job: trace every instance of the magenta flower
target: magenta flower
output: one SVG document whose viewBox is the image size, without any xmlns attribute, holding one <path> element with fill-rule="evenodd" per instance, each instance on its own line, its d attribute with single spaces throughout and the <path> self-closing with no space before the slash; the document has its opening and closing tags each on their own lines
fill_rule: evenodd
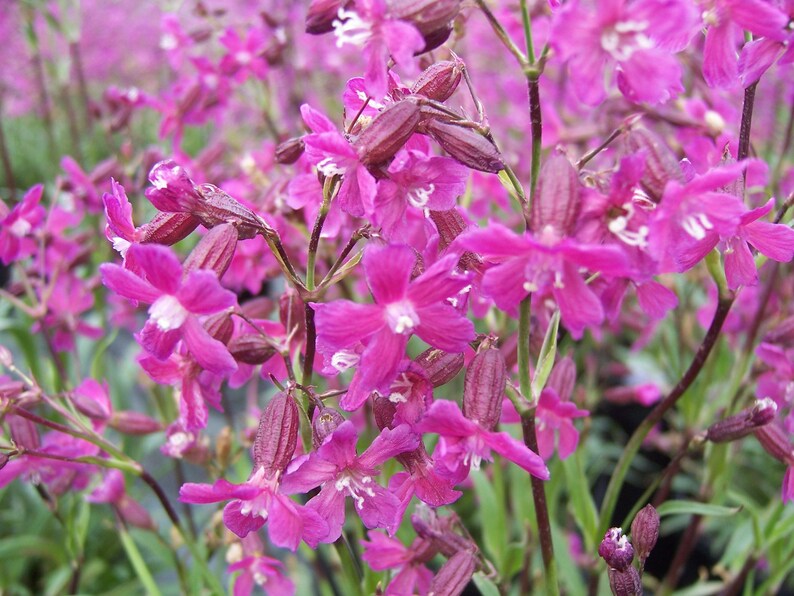
<svg viewBox="0 0 794 596">
<path fill-rule="evenodd" d="M 788 23 L 788 17 L 775 7 L 772 3 L 759 0 L 709 0 L 704 2 L 703 21 L 708 27 L 704 49 L 703 66 L 703 76 L 710 87 L 731 87 L 738 81 L 737 60 L 736 56 L 738 44 L 742 38 L 742 32 L 746 30 L 756 35 L 783 42 L 787 34 L 785 28 Z"/>
<path fill-rule="evenodd" d="M 236 369 L 236 364 L 223 344 L 210 336 L 199 321 L 198 316 L 215 314 L 233 306 L 236 302 L 236 296 L 221 286 L 215 273 L 208 270 L 196 270 L 183 277 L 183 269 L 177 258 L 169 248 L 156 245 L 135 245 L 128 249 L 141 271 L 137 274 L 114 264 L 104 264 L 100 268 L 104 284 L 118 294 L 128 299 L 150 304 L 148 321 L 139 335 L 139 340 L 145 349 L 161 360 L 168 358 L 180 339 L 184 340 L 196 361 L 205 369 L 218 374 L 223 374 Z"/>
<path fill-rule="evenodd" d="M 242 83 L 251 75 L 256 78 L 263 79 L 267 76 L 268 64 L 264 57 L 267 44 L 265 32 L 261 27 L 249 27 L 245 36 L 241 38 L 239 34 L 232 28 L 227 29 L 219 38 L 220 43 L 226 48 L 228 53 L 221 59 L 220 70 L 223 75 L 233 77 L 237 83 Z"/>
<path fill-rule="evenodd" d="M 367 528 L 384 528 L 393 534 L 399 524 L 400 503 L 396 496 L 376 482 L 378 467 L 387 460 L 397 455 L 414 449 L 418 446 L 419 438 L 407 425 L 401 425 L 392 430 L 386 428 L 359 457 L 356 453 L 357 432 L 351 421 L 344 421 L 319 448 L 303 459 L 292 463 L 283 481 L 283 490 L 288 493 L 305 492 L 322 485 L 321 492 L 307 503 L 307 507 L 313 508 L 329 525 L 329 533 L 325 541 L 332 542 L 340 537 L 345 518 L 345 501 L 348 496 L 354 500 L 356 510 Z"/>
<path fill-rule="evenodd" d="M 495 432 L 484 429 L 476 422 L 465 417 L 456 403 L 445 400 L 435 401 L 423 419 L 415 428 L 421 433 L 430 432 L 439 434 L 441 439 L 435 453 L 435 458 L 443 463 L 450 477 L 459 483 L 467 477 L 470 468 L 478 469 L 482 460 L 492 461 L 492 450 L 524 469 L 534 476 L 544 480 L 549 479 L 549 471 L 541 457 L 505 432 Z"/>
<path fill-rule="evenodd" d="M 409 338 L 414 333 L 432 346 L 448 352 L 462 352 L 474 336 L 473 323 L 445 301 L 468 285 L 468 277 L 456 273 L 454 269 L 458 259 L 457 255 L 448 255 L 430 266 L 421 276 L 411 281 L 416 259 L 414 251 L 406 246 L 390 245 L 382 247 L 371 245 L 367 250 L 363 259 L 364 272 L 370 289 L 375 299 L 375 304 L 358 304 L 345 300 L 315 305 L 318 345 L 320 351 L 341 360 L 352 353 L 360 342 L 367 343 L 347 394 L 340 401 L 340 407 L 349 410 L 356 410 L 374 390 L 386 391 L 394 378 Z"/>
<path fill-rule="evenodd" d="M 753 254 L 750 250 L 750 245 L 762 254 L 773 260 L 780 262 L 790 262 L 794 256 L 794 231 L 786 225 L 757 221 L 762 217 L 768 214 L 774 206 L 774 200 L 770 199 L 764 206 L 748 211 L 741 215 L 734 234 L 725 240 L 725 271 L 729 288 L 736 289 L 742 285 L 756 285 L 759 281 Z"/>
<path fill-rule="evenodd" d="M 39 184 L 29 189 L 19 203 L 9 210 L 7 206 L 0 200 L 0 260 L 5 265 L 34 254 L 37 248 L 35 240 L 30 237 L 32 232 L 38 228 L 44 220 L 46 215 L 44 207 L 39 204 L 42 196 L 43 186 Z"/>
<path fill-rule="evenodd" d="M 362 558 L 373 571 L 384 571 L 388 569 L 397 569 L 385 591 L 383 596 L 400 596 L 408 594 L 426 594 L 433 579 L 433 574 L 425 565 L 427 552 L 435 550 L 427 539 L 418 537 L 407 547 L 398 540 L 387 536 L 379 532 L 368 531 L 369 542 L 362 539 L 361 544 L 363 548 Z"/>
<path fill-rule="evenodd" d="M 681 80 L 681 67 L 672 53 L 683 50 L 696 30 L 696 14 L 692 3 L 679 0 L 642 0 L 634 2 L 623 0 L 574 0 L 555 13 L 550 39 L 570 70 L 573 89 L 580 100 L 593 106 L 603 101 L 605 95 L 603 81 L 605 70 L 616 69 L 618 88 L 627 99 L 634 102 L 664 103 L 684 90 Z"/>
<path fill-rule="evenodd" d="M 575 338 L 581 338 L 584 328 L 598 325 L 603 321 L 604 315 L 602 304 L 591 288 L 586 284 L 580 273 L 581 268 L 618 277 L 628 275 L 630 271 L 624 252 L 616 246 L 581 244 L 569 238 L 561 238 L 549 225 L 536 236 L 528 233 L 520 236 L 500 224 L 491 223 L 487 228 L 469 231 L 459 237 L 459 246 L 477 253 L 496 264 L 485 272 L 482 285 L 482 293 L 493 298 L 497 306 L 506 310 L 514 309 L 522 299 L 531 293 L 551 293 L 559 306 L 562 322 Z"/>
<path fill-rule="evenodd" d="M 306 159 L 314 165 L 320 173 L 327 177 L 342 175 L 343 179 L 335 201 L 342 210 L 355 217 L 360 217 L 373 212 L 373 204 L 377 191 L 375 178 L 360 161 L 358 154 L 351 144 L 329 119 L 319 112 L 304 104 L 301 108 L 304 121 L 314 133 L 304 137 Z"/>
<path fill-rule="evenodd" d="M 575 452 L 578 444 L 579 434 L 572 421 L 574 418 L 587 416 L 590 412 L 577 408 L 575 404 L 561 397 L 554 388 L 548 387 L 541 392 L 538 403 L 536 415 L 536 429 L 539 455 L 546 461 L 553 455 L 556 442 L 559 457 L 562 461 Z"/>
<path fill-rule="evenodd" d="M 228 568 L 229 573 L 241 571 L 234 584 L 233 591 L 233 596 L 250 596 L 253 592 L 254 586 L 258 586 L 268 596 L 293 596 L 295 592 L 295 586 L 286 576 L 283 563 L 273 558 L 262 555 L 252 555 L 232 564 Z"/>
<path fill-rule="evenodd" d="M 408 206 L 421 210 L 445 211 L 454 208 L 457 202 L 457 197 L 464 194 L 470 169 L 449 158 L 428 156 L 416 150 L 399 152 L 388 168 L 389 178 L 378 181 L 378 190 L 372 222 L 382 227 L 384 231 L 394 236 L 400 233 Z"/>
<path fill-rule="evenodd" d="M 296 550 L 302 539 L 313 548 L 328 535 L 328 524 L 312 509 L 295 503 L 284 494 L 279 486 L 279 471 L 267 474 L 265 466 L 260 466 L 244 484 L 233 484 L 223 479 L 219 479 L 212 485 L 188 483 L 183 485 L 180 490 L 180 501 L 187 503 L 206 504 L 232 500 L 224 509 L 223 516 L 225 525 L 233 532 L 242 538 L 252 531 L 257 531 L 267 523 L 271 541 L 277 546 Z"/>
<path fill-rule="evenodd" d="M 337 39 L 336 43 L 337 47 L 349 44 L 363 48 L 362 53 L 366 64 L 364 77 L 366 92 L 373 98 L 380 99 L 387 93 L 388 61 L 390 55 L 396 64 L 404 68 L 412 68 L 413 55 L 424 49 L 425 41 L 420 32 L 410 23 L 389 18 L 386 0 L 358 0 L 355 5 L 356 10 L 339 9 L 338 19 L 333 21 L 334 33 Z"/>
</svg>

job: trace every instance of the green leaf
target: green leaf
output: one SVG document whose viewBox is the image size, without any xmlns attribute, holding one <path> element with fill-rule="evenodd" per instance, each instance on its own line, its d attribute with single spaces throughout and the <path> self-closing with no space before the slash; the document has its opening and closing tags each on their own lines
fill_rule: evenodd
<svg viewBox="0 0 794 596">
<path fill-rule="evenodd" d="M 582 450 L 579 450 L 562 462 L 562 466 L 564 470 L 570 499 L 570 506 L 577 524 L 585 537 L 585 544 L 587 552 L 595 551 L 595 545 L 598 538 L 598 515 L 596 506 L 593 500 L 588 481 L 580 461 Z"/>
<path fill-rule="evenodd" d="M 560 317 L 560 313 L 557 309 L 552 316 L 541 348 L 535 373 L 531 383 L 532 399 L 537 400 L 547 381 L 550 374 L 556 357 L 557 349 L 557 340 Z"/>
<path fill-rule="evenodd" d="M 487 577 L 481 572 L 477 572 L 471 577 L 482 596 L 501 596 L 498 588 L 494 582 Z"/>
<path fill-rule="evenodd" d="M 726 517 L 735 515 L 741 511 L 743 507 L 730 507 L 685 500 L 674 500 L 665 502 L 658 507 L 657 511 L 660 517 L 674 515 L 689 514 L 716 517 Z"/>
<path fill-rule="evenodd" d="M 505 569 L 508 531 L 505 515 L 505 509 L 497 498 L 497 494 L 490 481 L 484 473 L 478 470 L 472 472 L 471 477 L 473 481 L 480 507 L 480 520 L 483 536 L 484 547 L 501 575 Z"/>
</svg>

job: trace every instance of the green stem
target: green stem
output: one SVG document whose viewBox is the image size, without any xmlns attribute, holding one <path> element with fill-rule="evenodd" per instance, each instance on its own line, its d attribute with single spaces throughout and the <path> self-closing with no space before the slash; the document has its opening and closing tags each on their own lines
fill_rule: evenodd
<svg viewBox="0 0 794 596">
<path fill-rule="evenodd" d="M 550 520 L 546 498 L 544 481 L 531 475 L 531 484 L 541 549 L 545 572 L 545 583 L 547 594 L 554 596 L 560 595 L 559 589 L 556 563 L 554 554 Z M 531 394 L 531 383 L 529 367 L 529 355 L 531 294 L 520 303 L 519 326 L 518 353 L 520 392 L 526 396 Z M 538 450 L 537 438 L 535 426 L 535 407 L 521 412 L 521 419 L 524 442 L 528 448 L 537 454 Z M 530 568 L 525 571 L 530 574 Z"/>
<path fill-rule="evenodd" d="M 133 568 L 140 582 L 149 596 L 158 596 L 162 594 L 157 584 L 132 537 L 129 533 L 120 517 L 117 528 L 122 545 Z"/>
<path fill-rule="evenodd" d="M 598 533 L 595 539 L 604 534 L 610 525 L 621 487 L 635 457 L 647 435 L 684 394 L 695 380 L 702 369 L 718 338 L 723 325 L 733 302 L 733 296 L 720 298 L 710 326 L 689 367 L 675 386 L 663 401 L 659 402 L 633 433 L 623 450 L 608 485 L 601 508 Z"/>
<path fill-rule="evenodd" d="M 527 58 L 529 65 L 534 65 L 536 60 L 535 57 L 532 39 L 531 26 L 531 16 L 529 10 L 527 0 L 521 0 L 520 4 L 522 15 L 522 21 L 526 44 L 527 54 Z"/>
</svg>

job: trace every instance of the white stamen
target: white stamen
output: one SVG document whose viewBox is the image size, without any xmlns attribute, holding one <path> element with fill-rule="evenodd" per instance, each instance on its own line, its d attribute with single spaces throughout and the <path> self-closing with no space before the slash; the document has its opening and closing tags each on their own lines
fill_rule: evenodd
<svg viewBox="0 0 794 596">
<path fill-rule="evenodd" d="M 170 33 L 166 33 L 161 36 L 160 42 L 160 48 L 166 51 L 174 50 L 178 45 L 177 37 Z"/>
<path fill-rule="evenodd" d="M 331 361 L 332 366 L 340 372 L 343 372 L 358 364 L 360 360 L 360 355 L 353 351 L 349 350 L 341 350 L 333 354 Z"/>
<path fill-rule="evenodd" d="M 329 156 L 320 161 L 317 165 L 317 170 L 321 172 L 325 177 L 331 177 L 335 175 L 339 175 L 344 174 L 345 170 L 338 165 L 334 162 L 332 157 Z"/>
<path fill-rule="evenodd" d="M 431 183 L 425 188 L 415 188 L 410 190 L 407 195 L 408 201 L 411 205 L 417 208 L 424 208 L 429 201 L 430 195 L 434 192 L 435 186 Z"/>
<path fill-rule="evenodd" d="M 697 240 L 701 240 L 705 238 L 708 230 L 712 230 L 714 226 L 710 221 L 706 215 L 702 213 L 687 216 L 682 223 L 683 229 L 691 236 Z"/>
<path fill-rule="evenodd" d="M 361 493 L 373 498 L 375 497 L 375 493 L 373 489 L 365 485 L 372 483 L 372 478 L 369 476 L 363 476 L 358 480 L 351 475 L 346 473 L 339 477 L 336 481 L 334 485 L 337 491 L 342 492 L 347 492 L 354 500 L 357 509 L 362 509 L 365 500 Z"/>
<path fill-rule="evenodd" d="M 246 65 L 250 63 L 253 59 L 252 54 L 248 51 L 243 50 L 235 53 L 234 57 L 237 62 L 242 65 Z"/>
<path fill-rule="evenodd" d="M 149 313 L 153 321 L 157 324 L 158 328 L 164 331 L 172 330 L 181 327 L 189 314 L 176 297 L 172 295 L 163 295 L 156 300 L 149 308 Z"/>
<path fill-rule="evenodd" d="M 389 304 L 386 308 L 386 318 L 389 325 L 393 332 L 400 334 L 409 332 L 419 325 L 420 321 L 418 315 L 410 301 L 405 300 Z"/>
<path fill-rule="evenodd" d="M 359 47 L 364 45 L 372 35 L 371 24 L 366 22 L 354 11 L 350 11 L 340 8 L 337 14 L 338 18 L 333 21 L 332 24 L 336 38 L 336 44 L 337 48 L 341 48 L 344 44 L 351 44 Z"/>
<path fill-rule="evenodd" d="M 402 394 L 398 392 L 392 392 L 388 397 L 389 401 L 396 404 L 401 403 L 407 402 L 407 397 Z"/>
</svg>

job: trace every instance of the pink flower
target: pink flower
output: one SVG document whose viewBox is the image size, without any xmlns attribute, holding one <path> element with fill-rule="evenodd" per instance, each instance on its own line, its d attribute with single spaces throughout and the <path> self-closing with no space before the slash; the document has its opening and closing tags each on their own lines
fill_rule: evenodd
<svg viewBox="0 0 794 596">
<path fill-rule="evenodd" d="M 362 558 L 373 571 L 383 571 L 389 569 L 395 569 L 399 570 L 392 578 L 383 596 L 401 596 L 407 594 L 426 594 L 433 578 L 433 573 L 425 566 L 427 553 L 435 550 L 429 540 L 422 538 L 416 538 L 409 547 L 404 546 L 398 539 L 390 538 L 379 532 L 368 531 L 369 542 L 362 539 L 361 544 L 363 548 Z"/>
<path fill-rule="evenodd" d="M 225 75 L 234 77 L 235 82 L 242 83 L 251 75 L 259 79 L 263 79 L 267 76 L 268 65 L 263 55 L 267 46 L 267 42 L 264 30 L 260 27 L 250 27 L 243 38 L 232 28 L 227 29 L 219 38 L 220 43 L 229 51 L 222 59 L 220 63 L 220 71 Z"/>
<path fill-rule="evenodd" d="M 416 427 L 417 431 L 437 433 L 442 437 L 434 456 L 444 464 L 450 477 L 460 482 L 467 477 L 470 467 L 478 470 L 482 459 L 492 460 L 491 452 L 495 451 L 502 456 L 518 465 L 533 475 L 544 480 L 549 479 L 549 471 L 541 457 L 505 432 L 495 432 L 484 429 L 477 423 L 464 417 L 457 404 L 446 400 L 435 401 L 423 419 Z"/>
<path fill-rule="evenodd" d="M 134 245 L 128 250 L 141 270 L 137 274 L 114 264 L 104 264 L 100 268 L 104 284 L 118 294 L 128 299 L 150 304 L 148 321 L 139 335 L 139 340 L 145 349 L 161 360 L 168 358 L 179 340 L 184 340 L 193 356 L 202 367 L 217 374 L 222 374 L 237 369 L 234 360 L 221 342 L 212 338 L 200 323 L 198 316 L 215 314 L 233 306 L 236 302 L 236 296 L 221 286 L 215 273 L 208 270 L 195 270 L 183 277 L 183 269 L 177 258 L 170 249 L 156 245 Z"/>
<path fill-rule="evenodd" d="M 519 302 L 530 293 L 552 294 L 559 307 L 562 321 L 574 338 L 581 338 L 584 328 L 599 325 L 604 319 L 602 303 L 581 277 L 580 268 L 615 276 L 623 276 L 630 273 L 625 253 L 616 246 L 582 244 L 568 238 L 561 238 L 549 225 L 536 236 L 528 233 L 520 236 L 500 224 L 491 223 L 487 228 L 469 231 L 460 236 L 458 241 L 461 247 L 477 253 L 496 264 L 486 271 L 483 278 L 482 292 L 493 299 L 498 307 L 507 310 L 515 309 Z"/>
<path fill-rule="evenodd" d="M 339 9 L 338 19 L 333 21 L 334 33 L 337 39 L 336 43 L 337 47 L 349 44 L 363 48 L 362 52 L 366 65 L 364 77 L 366 91 L 372 98 L 381 99 L 387 92 L 388 60 L 391 55 L 396 64 L 404 68 L 412 67 L 413 56 L 424 48 L 425 42 L 420 32 L 410 23 L 389 18 L 386 0 L 358 0 L 355 6 L 356 10 Z"/>
<path fill-rule="evenodd" d="M 278 546 L 296 551 L 302 539 L 313 548 L 328 535 L 328 526 L 322 517 L 310 508 L 296 504 L 283 493 L 278 485 L 280 472 L 275 471 L 268 474 L 264 466 L 260 466 L 244 484 L 233 484 L 223 479 L 219 479 L 212 485 L 188 483 L 183 485 L 180 490 L 180 501 L 187 503 L 206 504 L 232 500 L 224 509 L 223 516 L 225 525 L 233 532 L 242 538 L 252 531 L 256 531 L 267 523 L 271 541 Z"/>
<path fill-rule="evenodd" d="M 420 438 L 406 425 L 401 425 L 392 430 L 386 428 L 359 457 L 356 453 L 357 432 L 351 421 L 344 421 L 319 448 L 306 457 L 291 464 L 283 481 L 283 490 L 288 493 L 306 492 L 318 486 L 322 487 L 319 494 L 306 503 L 329 522 L 329 534 L 325 541 L 332 542 L 340 537 L 345 518 L 345 500 L 348 495 L 354 500 L 356 510 L 367 528 L 386 528 L 393 534 L 399 524 L 400 503 L 396 496 L 376 482 L 378 467 L 388 459 L 417 447 Z"/>
<path fill-rule="evenodd" d="M 775 7 L 772 3 L 761 0 L 708 0 L 704 2 L 703 21 L 708 27 L 704 49 L 703 66 L 703 76 L 710 87 L 732 87 L 738 80 L 736 53 L 737 46 L 744 29 L 756 35 L 784 42 L 787 34 L 785 28 L 788 22 L 788 17 Z"/>
<path fill-rule="evenodd" d="M 604 71 L 615 66 L 619 90 L 629 101 L 656 103 L 666 102 L 684 90 L 681 80 L 681 68 L 672 53 L 683 50 L 695 32 L 696 14 L 691 3 L 678 0 L 641 0 L 634 2 L 623 0 L 574 0 L 555 13 L 552 32 L 550 38 L 563 59 L 568 63 L 574 92 L 585 104 L 596 105 L 605 98 L 603 82 Z"/>
<path fill-rule="evenodd" d="M 473 323 L 445 301 L 468 285 L 468 277 L 455 273 L 454 268 L 458 259 L 457 255 L 449 255 L 439 260 L 412 282 L 411 277 L 416 261 L 415 251 L 405 246 L 391 245 L 380 247 L 370 244 L 363 259 L 364 272 L 370 289 L 375 299 L 375 304 L 358 304 L 345 300 L 315 305 L 318 345 L 319 350 L 342 364 L 347 358 L 358 359 L 354 351 L 361 341 L 367 345 L 361 354 L 358 368 L 347 393 L 340 401 L 340 406 L 348 410 L 357 410 L 373 390 L 386 391 L 394 378 L 410 337 L 414 333 L 432 346 L 448 352 L 462 352 L 474 336 Z"/>
<path fill-rule="evenodd" d="M 262 555 L 252 555 L 228 566 L 228 573 L 242 571 L 235 581 L 233 591 L 233 596 L 251 596 L 255 585 L 261 588 L 267 596 L 292 596 L 295 592 L 295 586 L 286 576 L 283 564 L 276 559 Z"/>
<path fill-rule="evenodd" d="M 39 204 L 42 196 L 43 185 L 38 184 L 27 191 L 21 201 L 10 210 L 4 203 L 0 200 L 0 260 L 5 265 L 34 254 L 37 248 L 35 240 L 29 236 L 44 222 L 46 214 L 44 207 Z"/>
</svg>

